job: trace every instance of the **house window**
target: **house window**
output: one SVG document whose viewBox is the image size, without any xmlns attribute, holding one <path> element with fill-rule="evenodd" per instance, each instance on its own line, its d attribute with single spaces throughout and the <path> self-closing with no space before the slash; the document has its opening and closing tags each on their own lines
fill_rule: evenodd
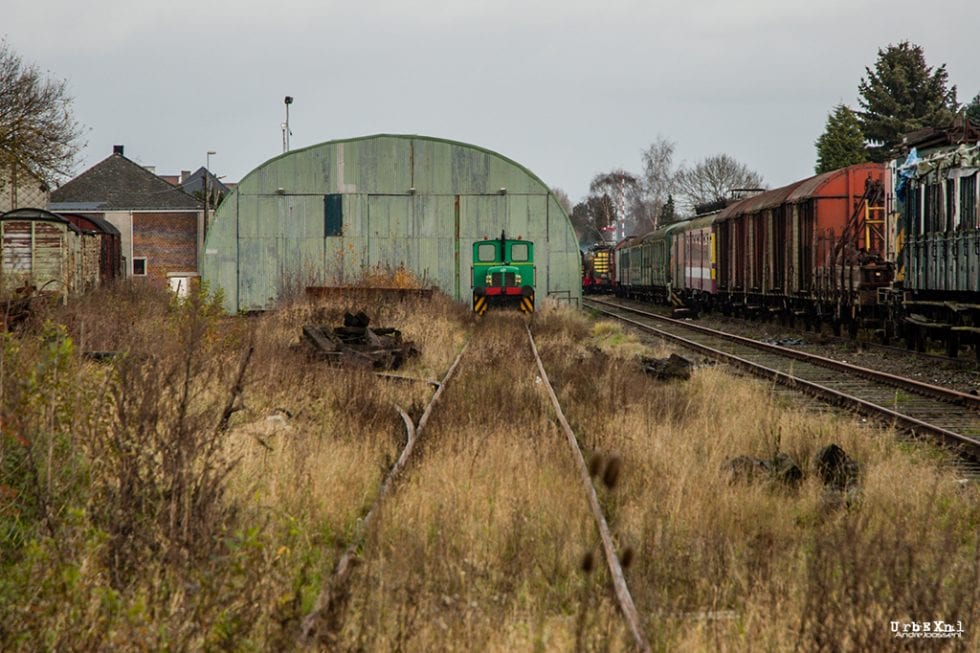
<svg viewBox="0 0 980 653">
<path fill-rule="evenodd" d="M 343 217 L 342 212 L 342 194 L 329 194 L 324 196 L 325 227 L 324 232 L 324 237 L 333 237 L 342 236 Z"/>
<path fill-rule="evenodd" d="M 133 257 L 133 276 L 146 276 L 147 272 L 147 261 L 146 257 Z"/>
</svg>

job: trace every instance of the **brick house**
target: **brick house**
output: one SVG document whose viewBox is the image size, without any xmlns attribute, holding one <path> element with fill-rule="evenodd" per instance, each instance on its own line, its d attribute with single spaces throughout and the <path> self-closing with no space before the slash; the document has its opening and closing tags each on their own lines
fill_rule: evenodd
<svg viewBox="0 0 980 653">
<path fill-rule="evenodd" d="M 173 279 L 197 276 L 199 258 L 203 249 L 204 227 L 204 214 L 202 202 L 157 176 L 154 172 L 125 157 L 123 147 L 117 145 L 110 156 L 51 193 L 49 210 L 104 218 L 120 231 L 126 276 L 143 277 L 158 283 L 173 283 Z"/>
</svg>

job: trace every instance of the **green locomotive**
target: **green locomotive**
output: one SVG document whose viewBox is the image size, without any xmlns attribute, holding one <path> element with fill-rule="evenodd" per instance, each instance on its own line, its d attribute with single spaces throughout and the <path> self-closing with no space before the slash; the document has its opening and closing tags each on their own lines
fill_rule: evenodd
<svg viewBox="0 0 980 653">
<path fill-rule="evenodd" d="M 531 241 L 507 238 L 503 231 L 498 239 L 476 241 L 473 245 L 473 263 L 471 268 L 473 295 L 473 311 L 481 316 L 490 307 L 515 307 L 526 313 L 534 313 L 534 286 L 535 282 L 534 245 Z"/>
</svg>

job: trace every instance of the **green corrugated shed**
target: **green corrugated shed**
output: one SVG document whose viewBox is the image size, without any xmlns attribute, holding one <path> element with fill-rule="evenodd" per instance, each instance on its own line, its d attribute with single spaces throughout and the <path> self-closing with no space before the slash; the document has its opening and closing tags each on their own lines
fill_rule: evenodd
<svg viewBox="0 0 980 653">
<path fill-rule="evenodd" d="M 380 135 L 328 142 L 279 155 L 248 174 L 218 208 L 208 233 L 201 268 L 212 289 L 223 288 L 228 311 L 269 309 L 283 290 L 311 286 L 339 286 L 356 282 L 365 270 L 403 267 L 461 301 L 470 302 L 472 242 L 505 232 L 534 241 L 536 248 L 538 305 L 547 296 L 578 304 L 581 298 L 580 261 L 577 240 L 568 217 L 546 185 L 525 167 L 494 152 L 462 143 L 414 135 Z"/>
</svg>

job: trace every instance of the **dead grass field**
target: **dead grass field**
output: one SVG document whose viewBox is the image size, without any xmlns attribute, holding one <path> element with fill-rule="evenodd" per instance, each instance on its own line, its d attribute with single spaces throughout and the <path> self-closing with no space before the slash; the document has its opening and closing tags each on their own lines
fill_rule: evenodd
<svg viewBox="0 0 980 653">
<path fill-rule="evenodd" d="M 175 306 L 166 295 L 124 289 L 41 316 L 22 334 L 4 336 L 0 362 L 0 650 L 294 650 L 300 619 L 309 611 L 403 443 L 403 427 L 394 404 L 418 418 L 433 389 L 427 384 L 382 379 L 368 372 L 333 369 L 308 356 L 299 338 L 304 323 L 339 324 L 348 305 L 293 302 L 260 317 L 224 318 L 207 301 Z M 976 650 L 980 642 L 980 490 L 957 483 L 930 448 L 896 443 L 893 432 L 852 417 L 801 411 L 775 398 L 766 384 L 734 377 L 722 368 L 700 367 L 689 382 L 658 383 L 644 375 L 634 357 L 650 350 L 616 326 L 552 308 L 534 316 L 533 327 L 546 367 L 588 459 L 615 460 L 620 472 L 612 487 L 595 482 L 627 566 L 627 580 L 655 650 Z M 583 491 L 536 375 L 520 315 L 494 314 L 477 323 L 461 305 L 438 299 L 359 305 L 377 325 L 398 327 L 423 353 L 398 373 L 422 379 L 440 379 L 466 340 L 471 342 L 459 373 L 423 435 L 416 457 L 361 547 L 351 591 L 330 637 L 335 650 L 629 650 L 631 641 L 615 607 Z M 733 484 L 721 468 L 733 456 L 771 457 L 787 453 L 807 475 L 796 489 L 767 479 Z M 824 489 L 812 467 L 817 450 L 834 441 L 861 464 L 860 491 L 846 496 Z M 895 640 L 889 622 L 940 620 L 964 623 L 962 640 Z M 96 363 L 79 354 L 93 349 L 127 353 L 108 362 Z M 239 394 L 235 381 L 248 348 L 252 349 Z M 229 429 L 217 428 L 232 405 Z"/>
</svg>

